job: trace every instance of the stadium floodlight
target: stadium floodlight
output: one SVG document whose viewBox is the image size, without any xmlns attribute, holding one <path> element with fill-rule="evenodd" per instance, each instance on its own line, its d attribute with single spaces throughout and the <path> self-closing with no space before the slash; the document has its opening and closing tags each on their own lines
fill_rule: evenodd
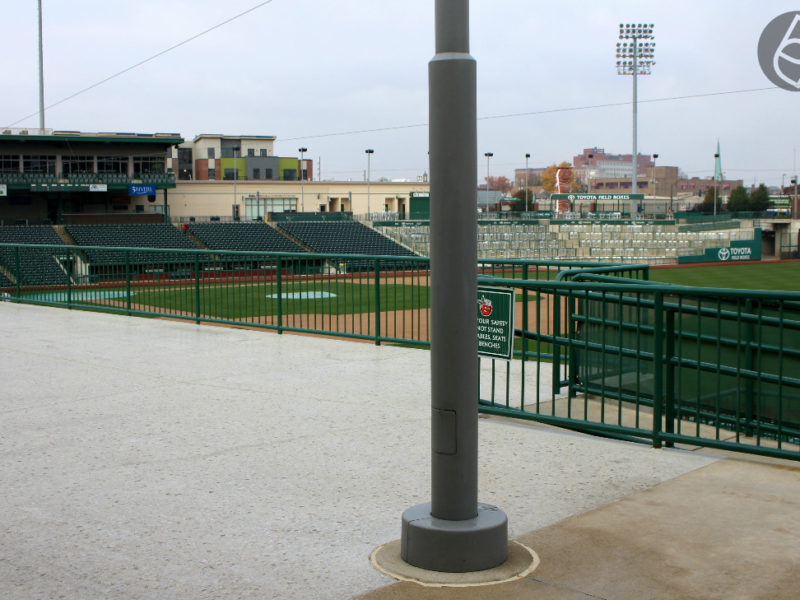
<svg viewBox="0 0 800 600">
<path fill-rule="evenodd" d="M 371 156 L 375 150 L 370 148 L 365 150 L 367 156 L 368 162 L 367 174 L 367 178 L 368 212 L 367 210 L 368 220 L 371 213 L 370 202 L 370 178 L 371 180 L 370 169 Z"/>
<path fill-rule="evenodd" d="M 650 75 L 654 62 L 655 42 L 645 40 L 654 40 L 654 24 L 619 24 L 619 41 L 616 46 L 617 71 L 619 75 L 633 75 L 633 116 L 632 185 L 631 194 L 638 192 L 637 103 L 637 95 L 638 75 Z M 636 200 L 632 199 L 631 204 L 631 217 L 636 219 L 637 209 Z"/>
<path fill-rule="evenodd" d="M 298 172 L 301 184 L 301 212 L 304 212 L 304 186 L 303 182 L 305 178 L 303 174 L 304 172 L 303 168 L 304 164 L 304 153 L 308 151 L 306 147 L 302 147 L 297 150 L 300 154 L 300 160 Z"/>
</svg>

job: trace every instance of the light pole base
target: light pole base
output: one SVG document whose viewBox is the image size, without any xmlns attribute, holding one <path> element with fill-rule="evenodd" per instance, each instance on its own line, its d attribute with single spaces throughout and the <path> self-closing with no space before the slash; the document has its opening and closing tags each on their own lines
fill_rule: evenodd
<svg viewBox="0 0 800 600">
<path fill-rule="evenodd" d="M 508 550 L 507 517 L 503 511 L 493 506 L 479 503 L 477 516 L 469 520 L 454 521 L 436 518 L 431 515 L 432 503 L 425 503 L 407 509 L 402 516 L 401 557 L 408 564 L 427 570 L 454 573 L 478 571 L 494 568 L 507 560 Z"/>
</svg>

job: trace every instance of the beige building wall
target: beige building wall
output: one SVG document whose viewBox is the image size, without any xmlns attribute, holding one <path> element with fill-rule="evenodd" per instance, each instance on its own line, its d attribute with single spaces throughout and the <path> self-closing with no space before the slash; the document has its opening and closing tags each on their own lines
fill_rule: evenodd
<svg viewBox="0 0 800 600">
<path fill-rule="evenodd" d="M 238 204 L 241 221 L 247 218 L 247 198 L 274 198 L 293 199 L 297 212 L 353 212 L 355 216 L 365 217 L 369 212 L 376 220 L 388 213 L 393 217 L 408 217 L 410 192 L 429 192 L 429 184 L 413 182 L 371 182 L 368 187 L 367 182 L 322 182 L 274 181 L 254 181 L 214 181 L 178 181 L 175 189 L 167 189 L 167 202 L 171 216 L 175 219 L 217 216 L 228 219 L 233 216 L 233 204 Z M 158 211 L 163 203 L 163 193 L 160 189 L 154 204 L 144 198 L 137 198 L 134 203 L 144 205 L 144 212 Z M 131 211 L 137 210 L 132 206 Z"/>
</svg>

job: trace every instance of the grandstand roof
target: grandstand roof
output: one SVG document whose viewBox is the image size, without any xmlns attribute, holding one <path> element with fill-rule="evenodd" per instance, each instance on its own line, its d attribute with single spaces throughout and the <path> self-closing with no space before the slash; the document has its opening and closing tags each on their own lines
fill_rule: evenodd
<svg viewBox="0 0 800 600">
<path fill-rule="evenodd" d="M 2 129 L 0 133 L 0 142 L 22 142 L 26 141 L 49 142 L 65 142 L 76 143 L 87 142 L 96 143 L 100 142 L 119 143 L 153 143 L 163 145 L 181 144 L 184 140 L 178 133 L 142 133 L 120 132 L 98 132 L 92 133 L 73 131 L 65 131 L 13 129 Z M 28 131 L 36 131 L 30 135 Z"/>
</svg>

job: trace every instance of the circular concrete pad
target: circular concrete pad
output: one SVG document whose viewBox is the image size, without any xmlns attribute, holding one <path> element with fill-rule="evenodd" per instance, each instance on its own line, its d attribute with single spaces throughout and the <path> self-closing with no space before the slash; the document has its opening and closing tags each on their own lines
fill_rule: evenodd
<svg viewBox="0 0 800 600">
<path fill-rule="evenodd" d="M 488 570 L 459 573 L 447 573 L 422 569 L 411 565 L 401 559 L 401 540 L 396 540 L 376 548 L 370 556 L 370 561 L 377 570 L 397 580 L 413 582 L 428 587 L 473 587 L 506 583 L 526 577 L 539 566 L 539 556 L 530 548 L 516 541 L 508 542 L 508 558 L 503 564 Z"/>
</svg>

